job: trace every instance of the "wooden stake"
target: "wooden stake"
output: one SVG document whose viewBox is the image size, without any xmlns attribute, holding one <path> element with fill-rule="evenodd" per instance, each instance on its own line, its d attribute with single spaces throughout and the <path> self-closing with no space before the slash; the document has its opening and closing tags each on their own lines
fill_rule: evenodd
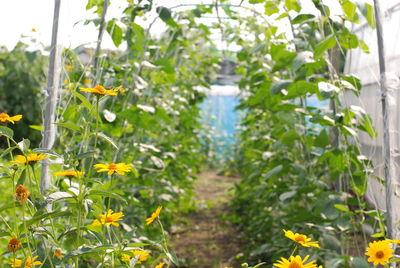
<svg viewBox="0 0 400 268">
<path fill-rule="evenodd" d="M 393 175 L 395 174 L 394 169 L 394 161 L 391 149 L 390 122 L 390 103 L 388 100 L 387 96 L 389 92 L 387 86 L 386 66 L 385 59 L 385 51 L 383 37 L 382 21 L 381 20 L 382 16 L 379 4 L 379 0 L 374 0 L 376 24 L 377 39 L 379 58 L 380 81 L 381 97 L 383 121 L 383 128 L 384 132 L 383 141 L 383 150 L 386 193 L 386 208 L 387 234 L 388 238 L 393 239 L 397 239 L 398 237 L 394 219 L 394 204 L 395 186 Z"/>
<path fill-rule="evenodd" d="M 49 65 L 47 87 L 45 100 L 44 121 L 44 129 L 42 143 L 42 148 L 48 149 L 52 149 L 55 139 L 56 131 L 56 127 L 54 124 L 56 116 L 56 111 L 58 91 L 59 79 L 59 71 L 57 67 L 56 61 L 57 49 L 57 42 L 58 28 L 60 8 L 60 0 L 55 0 L 51 45 L 50 50 L 50 60 Z M 42 194 L 49 188 L 51 181 L 49 173 L 49 164 L 47 159 L 42 162 L 42 173 L 40 189 Z"/>
</svg>

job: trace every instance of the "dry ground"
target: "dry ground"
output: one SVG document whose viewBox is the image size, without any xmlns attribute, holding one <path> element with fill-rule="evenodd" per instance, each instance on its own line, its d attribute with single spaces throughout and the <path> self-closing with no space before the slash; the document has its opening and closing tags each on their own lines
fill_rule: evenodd
<svg viewBox="0 0 400 268">
<path fill-rule="evenodd" d="M 208 172 L 200 174 L 195 187 L 197 199 L 200 207 L 197 211 L 183 216 L 186 223 L 177 227 L 172 237 L 172 247 L 182 262 L 179 267 L 202 268 L 220 268 L 229 267 L 234 265 L 234 257 L 240 252 L 240 248 L 237 233 L 232 225 L 227 221 L 223 219 L 223 215 L 227 212 L 226 207 L 230 197 L 230 194 L 235 182 L 238 182 L 239 178 L 233 177 L 218 176 L 215 172 Z"/>
</svg>

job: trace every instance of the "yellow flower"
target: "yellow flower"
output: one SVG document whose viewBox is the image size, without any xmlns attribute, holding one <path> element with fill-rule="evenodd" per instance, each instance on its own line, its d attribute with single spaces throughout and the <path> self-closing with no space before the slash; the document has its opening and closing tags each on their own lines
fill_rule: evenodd
<svg viewBox="0 0 400 268">
<path fill-rule="evenodd" d="M 106 90 L 103 86 L 99 85 L 97 85 L 93 88 L 80 88 L 81 91 L 92 93 L 98 95 L 108 95 L 113 96 L 118 95 L 118 92 L 117 92 L 113 90 Z"/>
<path fill-rule="evenodd" d="M 37 32 L 37 31 L 34 27 L 33 29 L 32 27 L 31 32 Z"/>
<path fill-rule="evenodd" d="M 382 241 L 378 241 L 370 242 L 366 252 L 365 255 L 369 256 L 368 261 L 369 262 L 374 263 L 372 264 L 377 265 L 379 264 L 384 265 L 389 262 L 389 260 L 392 256 L 393 250 L 389 245 L 390 241 L 384 240 Z"/>
<path fill-rule="evenodd" d="M 3 123 L 10 123 L 15 124 L 15 122 L 19 121 L 22 117 L 22 115 L 19 115 L 11 116 L 6 113 L 0 113 L 0 122 Z"/>
<path fill-rule="evenodd" d="M 156 268 L 163 268 L 163 267 L 165 264 L 166 263 L 163 262 L 159 263 L 159 264 L 154 267 Z"/>
<path fill-rule="evenodd" d="M 65 68 L 68 72 L 71 72 L 73 70 L 73 66 L 71 65 L 66 65 Z"/>
<path fill-rule="evenodd" d="M 92 83 L 92 79 L 86 78 L 84 80 L 84 84 L 86 85 L 90 85 Z"/>
<path fill-rule="evenodd" d="M 151 217 L 147 218 L 146 221 L 146 225 L 148 225 L 152 223 L 159 215 L 162 209 L 162 206 L 159 206 L 154 213 L 152 213 Z"/>
<path fill-rule="evenodd" d="M 61 249 L 55 249 L 53 252 L 53 257 L 58 258 L 56 259 L 61 259 L 63 253 Z"/>
<path fill-rule="evenodd" d="M 8 243 L 8 250 L 13 252 L 15 253 L 21 246 L 21 244 L 19 240 L 15 237 L 14 237 L 10 239 Z"/>
<path fill-rule="evenodd" d="M 115 172 L 121 175 L 125 175 L 126 172 L 130 172 L 132 170 L 132 166 L 127 164 L 121 163 L 116 163 L 118 164 L 112 163 L 108 164 L 98 164 L 94 165 L 94 168 L 99 170 L 96 171 L 99 172 L 108 172 L 108 175 L 111 175 L 115 173 Z"/>
<path fill-rule="evenodd" d="M 317 265 L 315 264 L 315 260 L 310 262 L 306 264 L 305 263 L 309 258 L 308 254 L 303 260 L 300 256 L 296 255 L 298 256 L 290 256 L 289 260 L 285 258 L 282 258 L 275 263 L 273 265 L 278 268 L 317 268 Z"/>
<path fill-rule="evenodd" d="M 72 170 L 66 170 L 68 171 L 63 171 L 54 173 L 55 176 L 67 176 L 65 177 L 71 178 L 75 177 L 75 178 L 79 177 L 85 173 L 85 172 L 76 171 Z"/>
<path fill-rule="evenodd" d="M 26 163 L 33 164 L 37 162 L 50 157 L 51 156 L 49 156 L 45 154 L 29 153 L 26 158 L 24 155 L 18 155 L 16 156 L 16 160 L 12 161 L 11 162 L 11 163 L 24 164 Z"/>
<path fill-rule="evenodd" d="M 137 258 L 136 264 L 139 264 L 146 261 L 148 258 L 149 257 L 149 253 L 147 251 L 143 250 L 131 250 L 131 251 L 135 258 Z M 126 254 L 122 254 L 121 260 L 124 261 L 129 261 L 133 258 L 130 255 Z"/>
<path fill-rule="evenodd" d="M 39 261 L 34 261 L 40 256 L 36 256 L 32 258 L 31 257 L 27 258 L 27 260 L 25 262 L 25 268 L 31 268 L 32 266 L 41 265 L 43 264 Z"/>
<path fill-rule="evenodd" d="M 121 218 L 125 216 L 124 215 L 122 212 L 114 213 L 113 212 L 110 208 L 107 213 L 99 216 L 100 220 L 100 221 L 96 219 L 92 224 L 92 226 L 97 226 L 104 225 L 108 226 L 112 225 L 115 226 L 119 226 L 119 223 L 116 222 L 122 220 Z"/>
<path fill-rule="evenodd" d="M 10 264 L 12 268 L 13 267 L 21 267 L 22 265 L 22 261 L 18 259 L 12 258 L 14 259 L 10 259 L 10 262 L 7 263 Z"/>
<path fill-rule="evenodd" d="M 27 199 L 29 196 L 29 191 L 22 185 L 20 185 L 16 188 L 15 195 L 17 199 L 20 203 L 24 203 Z"/>
<path fill-rule="evenodd" d="M 305 235 L 297 233 L 293 233 L 293 232 L 289 230 L 290 231 L 283 230 L 285 234 L 286 237 L 296 242 L 302 246 L 307 247 L 314 247 L 319 248 L 319 245 L 317 241 L 311 241 L 311 238 L 309 238 Z"/>
</svg>

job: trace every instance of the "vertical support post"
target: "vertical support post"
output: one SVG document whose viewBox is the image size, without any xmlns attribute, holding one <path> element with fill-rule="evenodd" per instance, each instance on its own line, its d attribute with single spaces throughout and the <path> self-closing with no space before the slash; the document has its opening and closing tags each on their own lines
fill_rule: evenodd
<svg viewBox="0 0 400 268">
<path fill-rule="evenodd" d="M 388 236 L 391 239 L 397 239 L 397 233 L 394 216 L 394 198 L 396 185 L 394 179 L 394 169 L 395 165 L 391 147 L 390 118 L 390 99 L 388 99 L 390 91 L 388 90 L 385 57 L 385 51 L 383 39 L 382 19 L 382 15 L 379 4 L 379 0 L 374 0 L 375 15 L 376 21 L 377 40 L 379 57 L 380 83 L 381 97 L 383 121 L 383 150 L 384 164 L 386 195 L 386 216 Z"/>
<path fill-rule="evenodd" d="M 105 18 L 107 11 L 109 3 L 109 0 L 104 0 L 102 13 L 101 17 L 100 26 L 98 34 L 97 44 L 94 57 L 94 67 L 96 71 L 95 76 L 96 74 L 94 83 L 98 83 L 99 77 L 100 71 L 99 73 L 99 68 L 98 63 L 101 46 L 102 39 L 104 31 L 105 23 Z"/>
<path fill-rule="evenodd" d="M 56 116 L 56 111 L 58 91 L 59 81 L 59 71 L 57 67 L 56 61 L 57 51 L 57 43 L 58 29 L 60 9 L 61 0 L 55 0 L 53 20 L 52 37 L 51 41 L 50 54 L 50 60 L 49 65 L 47 86 L 45 99 L 44 118 L 44 129 L 42 141 L 42 147 L 46 149 L 51 149 L 54 144 L 56 132 L 56 127 L 54 124 Z M 42 194 L 44 193 L 46 189 L 50 186 L 49 163 L 47 159 L 42 162 L 42 173 L 40 189 Z"/>
</svg>

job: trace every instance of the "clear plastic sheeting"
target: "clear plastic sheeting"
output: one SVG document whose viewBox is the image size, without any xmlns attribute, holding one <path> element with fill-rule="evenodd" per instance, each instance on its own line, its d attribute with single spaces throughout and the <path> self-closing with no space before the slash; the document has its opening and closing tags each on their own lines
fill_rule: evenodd
<svg viewBox="0 0 400 268">
<path fill-rule="evenodd" d="M 393 165 L 392 170 L 394 181 L 395 193 L 393 206 L 396 208 L 400 206 L 400 195 L 398 192 L 398 187 L 400 175 L 400 115 L 400 83 L 399 79 L 400 51 L 397 46 L 400 40 L 400 0 L 393 0 L 391 1 L 380 1 L 382 10 L 384 16 L 382 21 L 383 35 L 383 41 L 385 46 L 386 66 L 387 73 L 384 74 L 382 80 L 379 71 L 379 61 L 376 29 L 371 28 L 368 24 L 361 25 L 356 25 L 354 31 L 360 39 L 364 40 L 370 51 L 369 55 L 360 49 L 350 50 L 347 55 L 345 69 L 345 73 L 351 74 L 357 76 L 361 79 L 362 87 L 360 96 L 356 96 L 350 92 L 345 93 L 344 100 L 348 106 L 355 105 L 362 107 L 371 117 L 378 134 L 378 138 L 371 138 L 367 133 L 359 132 L 357 143 L 359 146 L 361 153 L 371 159 L 374 165 L 374 170 L 369 180 L 367 192 L 367 200 L 382 211 L 386 212 L 386 193 L 385 186 L 375 178 L 385 178 L 383 149 L 384 135 L 382 107 L 381 80 L 386 88 L 386 99 L 388 115 L 390 148 L 391 153 L 393 157 L 392 162 Z M 396 228 L 398 233 L 400 218 L 400 210 L 394 208 L 394 217 Z"/>
</svg>

